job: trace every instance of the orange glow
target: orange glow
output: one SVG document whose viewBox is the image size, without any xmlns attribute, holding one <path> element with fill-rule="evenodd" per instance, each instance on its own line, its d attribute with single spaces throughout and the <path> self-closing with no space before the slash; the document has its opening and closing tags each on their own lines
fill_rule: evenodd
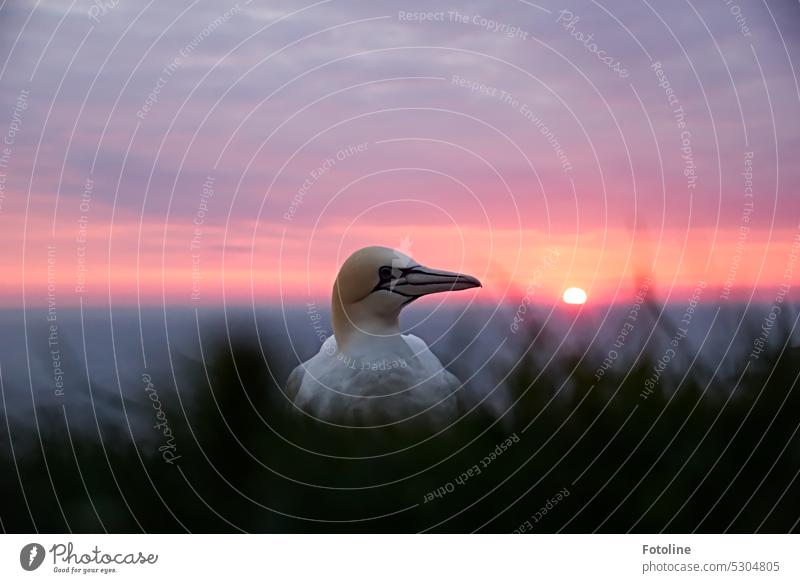
<svg viewBox="0 0 800 583">
<path fill-rule="evenodd" d="M 570 304 L 574 304 L 579 305 L 585 303 L 587 299 L 587 294 L 583 289 L 576 287 L 570 287 L 563 292 L 562 298 L 565 303 Z"/>
<path fill-rule="evenodd" d="M 475 224 L 456 227 L 421 225 L 356 225 L 343 236 L 343 228 L 314 231 L 294 227 L 291 237 L 278 235 L 283 224 L 244 222 L 228 228 L 206 224 L 196 264 L 189 245 L 193 226 L 178 221 L 166 226 L 157 221 L 118 220 L 111 231 L 109 223 L 94 219 L 85 248 L 84 273 L 79 273 L 79 252 L 74 224 L 63 220 L 52 233 L 52 219 L 46 213 L 32 213 L 28 218 L 28 237 L 23 245 L 10 230 L 0 232 L 0 243 L 5 251 L 0 264 L 7 285 L 0 292 L 0 305 L 17 305 L 23 293 L 29 305 L 47 303 L 48 278 L 55 280 L 58 305 L 109 302 L 157 304 L 162 302 L 221 303 L 298 303 L 329 298 L 338 267 L 350 252 L 364 245 L 379 244 L 397 248 L 407 241 L 410 254 L 425 265 L 472 274 L 482 281 L 485 287 L 474 295 L 455 294 L 447 301 L 516 302 L 527 296 L 537 303 L 548 304 L 562 300 L 563 291 L 577 281 L 592 292 L 592 305 L 628 300 L 635 291 L 636 279 L 644 273 L 653 277 L 659 299 L 680 299 L 702 279 L 711 288 L 721 288 L 730 278 L 732 298 L 773 297 L 790 260 L 795 230 L 750 230 L 746 254 L 736 250 L 736 231 L 695 229 L 688 235 L 683 231 L 634 234 L 625 229 L 588 230 L 579 234 L 554 233 L 549 236 L 536 229 L 484 228 Z M 48 273 L 48 244 L 55 247 L 55 265 Z M 193 298 L 193 283 L 199 275 L 200 294 Z M 79 276 L 85 278 L 84 292 L 76 293 Z M 706 243 L 716 238 L 713 248 Z"/>
</svg>

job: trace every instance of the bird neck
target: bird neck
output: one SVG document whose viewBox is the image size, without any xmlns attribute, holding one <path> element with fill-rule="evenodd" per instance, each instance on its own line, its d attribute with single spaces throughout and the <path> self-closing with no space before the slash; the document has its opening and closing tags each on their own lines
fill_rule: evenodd
<svg viewBox="0 0 800 583">
<path fill-rule="evenodd" d="M 335 287 L 332 302 L 332 321 L 334 334 L 339 351 L 350 349 L 363 348 L 396 342 L 401 336 L 399 321 L 399 310 L 393 313 L 376 313 L 373 307 L 362 302 L 343 304 Z"/>
</svg>

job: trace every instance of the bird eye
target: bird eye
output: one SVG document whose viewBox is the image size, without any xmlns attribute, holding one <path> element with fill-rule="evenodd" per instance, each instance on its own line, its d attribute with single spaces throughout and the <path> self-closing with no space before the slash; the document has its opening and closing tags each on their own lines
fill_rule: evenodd
<svg viewBox="0 0 800 583">
<path fill-rule="evenodd" d="M 392 277 L 392 268 L 387 266 L 382 266 L 379 270 L 378 274 L 381 281 L 389 281 Z"/>
</svg>

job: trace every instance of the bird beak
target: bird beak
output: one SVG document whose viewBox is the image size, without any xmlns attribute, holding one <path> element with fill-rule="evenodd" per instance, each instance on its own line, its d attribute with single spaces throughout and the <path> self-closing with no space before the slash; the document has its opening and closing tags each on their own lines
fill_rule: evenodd
<svg viewBox="0 0 800 583">
<path fill-rule="evenodd" d="M 403 295 L 413 299 L 433 293 L 462 290 L 482 286 L 479 280 L 469 275 L 434 269 L 423 266 L 414 266 L 414 267 L 403 270 L 401 277 L 392 281 L 389 286 L 389 291 Z"/>
</svg>

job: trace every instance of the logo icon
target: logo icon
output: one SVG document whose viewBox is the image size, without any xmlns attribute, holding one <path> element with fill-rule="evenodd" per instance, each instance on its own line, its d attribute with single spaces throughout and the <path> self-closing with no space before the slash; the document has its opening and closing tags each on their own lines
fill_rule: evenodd
<svg viewBox="0 0 800 583">
<path fill-rule="evenodd" d="M 20 553 L 20 563 L 23 569 L 27 571 L 33 571 L 40 567 L 45 558 L 45 550 L 43 546 L 37 543 L 29 543 L 23 547 Z"/>
</svg>

